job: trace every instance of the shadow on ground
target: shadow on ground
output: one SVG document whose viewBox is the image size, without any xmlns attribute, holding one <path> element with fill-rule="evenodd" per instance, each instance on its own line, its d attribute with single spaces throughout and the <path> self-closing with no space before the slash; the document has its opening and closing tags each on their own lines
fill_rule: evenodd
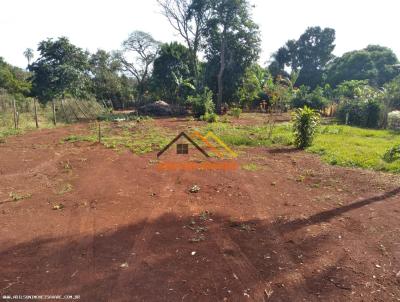
<svg viewBox="0 0 400 302">
<path fill-rule="evenodd" d="M 205 212 L 198 216 L 178 217 L 173 214 L 166 214 L 153 221 L 143 221 L 94 234 L 59 238 L 40 238 L 5 249 L 0 250 L 0 294 L 79 294 L 82 301 L 225 301 L 323 301 L 370 301 L 367 293 L 371 290 L 366 280 L 368 273 L 352 260 L 353 255 L 344 252 L 336 237 L 329 232 L 296 236 L 289 240 L 287 235 L 302 228 L 320 224 L 346 212 L 400 194 L 400 187 L 384 194 L 358 201 L 348 205 L 316 214 L 306 219 L 290 221 L 266 221 L 262 220 L 232 221 L 227 217 Z M 396 292 L 382 291 L 379 295 L 383 302 L 393 299 L 393 294 L 400 298 L 400 291 L 398 286 Z M 390 286 L 396 281 L 387 281 Z"/>
</svg>

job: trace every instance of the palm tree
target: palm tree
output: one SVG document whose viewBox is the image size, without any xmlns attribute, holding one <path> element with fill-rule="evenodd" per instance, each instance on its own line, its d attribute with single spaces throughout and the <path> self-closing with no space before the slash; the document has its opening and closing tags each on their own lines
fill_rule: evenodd
<svg viewBox="0 0 400 302">
<path fill-rule="evenodd" d="M 33 49 L 29 48 L 27 48 L 23 53 L 23 54 L 27 60 L 28 62 L 28 66 L 30 65 L 30 61 L 32 60 L 34 56 L 33 51 Z"/>
</svg>

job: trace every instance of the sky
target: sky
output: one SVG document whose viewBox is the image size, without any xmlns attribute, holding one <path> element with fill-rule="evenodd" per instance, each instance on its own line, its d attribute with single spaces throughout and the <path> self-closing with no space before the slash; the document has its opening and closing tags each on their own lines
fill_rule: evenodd
<svg viewBox="0 0 400 302">
<path fill-rule="evenodd" d="M 73 44 L 94 53 L 97 49 L 114 50 L 119 49 L 122 42 L 134 29 L 149 32 L 160 42 L 181 41 L 167 21 L 160 13 L 156 0 L 16 0 L 1 0 L 0 5 L 0 56 L 10 63 L 25 68 L 27 63 L 22 53 L 28 47 L 36 50 L 38 43 L 47 38 L 68 37 Z M 390 47 L 400 59 L 400 1 L 395 0 L 276 0 L 249 0 L 253 5 L 253 19 L 260 27 L 262 39 L 262 51 L 259 62 L 264 65 L 273 53 L 289 39 L 296 39 L 310 26 L 332 27 L 336 30 L 336 37 L 334 54 L 338 56 L 348 51 L 365 48 L 369 43 Z"/>
</svg>

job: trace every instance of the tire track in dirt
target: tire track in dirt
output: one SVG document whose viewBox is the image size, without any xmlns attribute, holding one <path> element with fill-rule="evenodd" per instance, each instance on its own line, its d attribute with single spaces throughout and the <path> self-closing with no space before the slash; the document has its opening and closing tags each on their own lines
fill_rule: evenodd
<svg viewBox="0 0 400 302">
<path fill-rule="evenodd" d="M 242 285 L 243 290 L 251 289 L 247 297 L 253 301 L 265 301 L 265 296 L 264 292 L 265 288 L 265 284 L 259 274 L 257 270 L 251 261 L 241 249 L 239 245 L 225 232 L 223 232 L 221 226 L 213 226 L 212 238 L 218 246 L 221 252 L 224 256 L 225 261 L 237 278 L 238 282 Z"/>
<path fill-rule="evenodd" d="M 214 225 L 209 230 L 211 239 L 220 250 L 221 259 L 229 268 L 232 276 L 234 276 L 234 281 L 237 285 L 243 291 L 243 295 L 248 294 L 246 301 L 265 301 L 264 291 L 265 287 L 260 278 L 257 270 L 246 255 L 244 254 L 239 245 L 236 244 L 229 235 L 223 232 L 220 225 Z M 192 211 L 198 210 L 198 208 L 191 207 Z M 247 293 L 247 289 L 251 289 L 251 291 Z M 210 273 L 210 278 L 212 278 L 212 273 Z"/>
<path fill-rule="evenodd" d="M 292 257 L 289 253 L 284 246 L 284 240 L 282 240 L 282 236 L 277 230 L 276 231 L 272 225 L 268 230 L 272 237 L 276 239 L 274 242 L 279 252 L 279 257 L 283 259 L 287 265 L 293 267 L 297 265 L 292 261 Z M 250 202 L 257 198 L 256 192 L 259 187 L 254 184 L 250 182 L 246 182 L 243 188 L 250 197 Z M 265 301 L 265 295 L 264 293 L 266 284 L 277 280 L 263 280 L 257 282 L 256 288 L 258 293 L 263 293 L 263 297 Z M 250 261 L 249 267 L 252 272 L 258 276 L 257 270 Z M 254 208 L 254 212 L 257 217 L 260 217 L 262 214 L 259 208 Z M 283 279 L 287 280 L 289 276 L 283 276 Z M 292 292 L 292 296 L 296 296 L 296 294 Z M 253 204 L 257 204 L 255 201 Z"/>
<path fill-rule="evenodd" d="M 265 297 L 264 293 L 265 287 L 263 282 L 261 281 L 257 270 L 247 256 L 243 252 L 240 247 L 234 242 L 230 236 L 221 231 L 220 227 L 214 227 L 212 230 L 212 239 L 215 241 L 224 257 L 224 259 L 232 272 L 236 276 L 238 281 L 244 290 L 244 295 L 246 292 L 249 296 L 249 299 L 253 301 L 265 301 Z M 247 293 L 247 289 L 251 289 L 251 291 Z"/>
<path fill-rule="evenodd" d="M 96 268 L 94 254 L 94 239 L 96 232 L 95 225 L 96 227 L 95 218 L 95 212 L 92 208 L 87 208 L 83 214 L 79 214 L 78 235 L 79 239 L 77 243 L 74 245 L 73 250 L 76 252 L 70 255 L 78 255 L 80 261 L 79 262 L 77 267 L 69 266 L 63 280 L 63 284 L 70 284 L 71 280 L 75 278 L 79 281 L 81 279 L 87 282 L 87 280 L 94 280 L 96 277 Z M 67 294 L 81 294 L 78 292 L 70 292 Z M 71 265 L 74 259 L 71 256 Z M 79 213 L 81 211 L 75 211 Z"/>
<path fill-rule="evenodd" d="M 172 207 L 178 202 L 174 198 L 170 198 L 173 194 L 173 190 L 172 186 L 175 182 L 171 181 L 174 177 L 169 177 L 170 180 L 162 189 L 163 194 L 160 194 L 158 201 L 149 212 L 145 219 L 143 228 L 136 237 L 130 250 L 128 257 L 125 262 L 128 264 L 128 268 L 119 272 L 116 278 L 110 288 L 110 293 L 106 301 L 130 301 L 132 297 L 126 296 L 126 289 L 130 287 L 131 282 L 141 267 L 141 264 L 148 255 L 149 243 L 154 236 L 157 230 L 157 226 L 154 222 L 165 213 L 168 211 L 168 208 Z M 162 202 L 166 199 L 167 203 Z"/>
<path fill-rule="evenodd" d="M 266 291 L 270 285 L 271 280 L 264 280 L 260 275 L 256 267 L 241 248 L 231 237 L 228 233 L 223 231 L 223 226 L 213 224 L 210 230 L 210 237 L 219 248 L 221 255 L 223 255 L 222 260 L 229 268 L 231 272 L 235 277 L 235 282 L 243 291 L 243 293 L 249 296 L 243 296 L 243 300 L 260 301 L 267 301 L 269 298 Z M 258 186 L 251 182 L 252 178 L 246 177 L 247 181 L 241 188 L 250 198 L 248 202 L 257 205 L 256 199 L 260 197 L 256 194 Z M 279 249 L 281 256 L 285 261 L 294 264 L 291 260 L 291 256 L 283 249 Z M 262 217 L 266 215 L 264 210 L 256 207 L 253 209 L 255 217 Z M 221 182 L 232 183 L 233 181 L 229 175 L 221 174 L 220 177 Z M 271 227 L 269 231 L 273 238 L 280 238 L 280 234 Z M 189 207 L 191 212 L 197 212 L 201 210 L 200 206 L 191 204 Z M 278 239 L 277 245 L 282 247 L 284 242 L 280 239 Z M 245 177 L 243 174 L 238 177 Z M 246 290 L 250 288 L 250 292 Z"/>
<path fill-rule="evenodd" d="M 244 301 L 265 301 L 265 293 L 264 295 L 265 285 L 251 261 L 241 249 L 228 234 L 223 231 L 222 226 L 213 224 L 209 231 L 210 233 L 210 238 L 216 245 L 220 251 L 221 259 L 229 268 L 232 276 L 234 276 L 234 283 L 236 283 L 238 288 L 242 288 L 243 298 Z M 192 213 L 201 211 L 201 208 L 197 205 L 192 204 L 188 206 Z M 225 181 L 230 184 L 232 181 L 225 173 L 220 175 L 221 181 Z M 212 274 L 209 275 L 212 279 Z M 251 289 L 250 292 L 246 290 Z"/>
</svg>

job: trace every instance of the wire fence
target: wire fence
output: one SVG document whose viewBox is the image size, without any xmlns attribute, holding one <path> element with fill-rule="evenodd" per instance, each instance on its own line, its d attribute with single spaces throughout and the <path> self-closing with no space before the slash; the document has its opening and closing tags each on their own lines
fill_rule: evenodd
<svg viewBox="0 0 400 302">
<path fill-rule="evenodd" d="M 94 120 L 100 115 L 104 114 L 108 109 L 103 104 L 99 104 L 96 100 L 80 100 L 71 98 L 67 98 L 63 100 L 58 100 L 44 104 L 39 103 L 35 98 L 24 98 L 20 100 L 14 98 L 6 94 L 0 94 L 0 128 L 6 129 L 11 128 L 17 129 L 36 128 L 47 127 L 60 123 L 70 123 L 82 121 Z"/>
</svg>

